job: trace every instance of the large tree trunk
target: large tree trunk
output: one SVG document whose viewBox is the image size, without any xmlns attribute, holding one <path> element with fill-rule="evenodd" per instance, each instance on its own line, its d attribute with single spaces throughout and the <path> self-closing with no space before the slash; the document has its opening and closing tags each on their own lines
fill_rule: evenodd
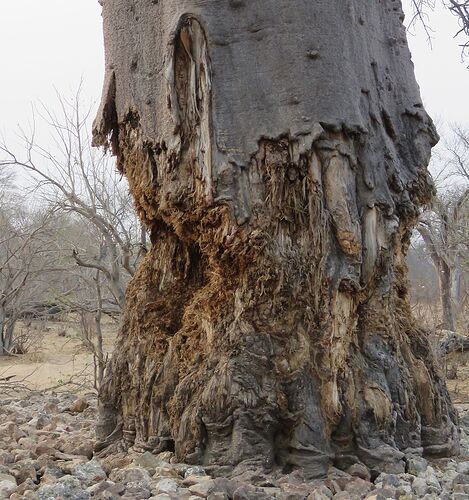
<svg viewBox="0 0 469 500">
<path fill-rule="evenodd" d="M 236 466 L 241 463 L 303 468 L 308 476 L 323 474 L 332 460 L 341 467 L 359 460 L 374 468 L 401 471 L 403 452 L 449 454 L 458 448 L 455 413 L 424 332 L 412 321 L 408 303 L 405 257 L 411 231 L 422 204 L 430 200 L 433 190 L 426 168 L 437 137 L 432 123 L 423 109 L 407 45 L 399 0 L 209 0 L 104 0 L 104 17 L 107 72 L 102 105 L 95 124 L 95 144 L 111 145 L 129 182 L 139 213 L 151 231 L 152 246 L 128 288 L 124 318 L 118 344 L 101 390 L 101 417 L 98 431 L 103 447 L 118 438 L 127 446 L 158 451 L 174 448 L 180 461 Z"/>
</svg>

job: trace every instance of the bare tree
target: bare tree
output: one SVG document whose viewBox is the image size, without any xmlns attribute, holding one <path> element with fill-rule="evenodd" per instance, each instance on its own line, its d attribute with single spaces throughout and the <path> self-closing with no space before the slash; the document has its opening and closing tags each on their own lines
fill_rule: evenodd
<svg viewBox="0 0 469 500">
<path fill-rule="evenodd" d="M 52 273 L 60 272 L 55 261 L 56 256 L 50 248 L 52 219 L 53 214 L 49 211 L 32 212 L 24 209 L 21 203 L 7 205 L 3 203 L 0 209 L 0 356 L 12 354 L 14 350 L 14 341 L 15 325 L 20 318 L 34 313 L 38 300 L 38 296 L 42 296 Z"/>
<path fill-rule="evenodd" d="M 469 0 L 411 0 L 414 12 L 414 17 L 411 23 L 411 25 L 418 21 L 422 24 L 429 38 L 431 38 L 428 20 L 428 12 L 433 10 L 438 2 L 446 7 L 453 15 L 457 17 L 459 24 L 459 29 L 455 35 L 455 37 L 462 35 L 468 39 L 460 43 L 463 58 L 467 56 L 469 49 Z"/>
<path fill-rule="evenodd" d="M 118 307 L 122 308 L 125 301 L 125 291 L 128 280 L 134 273 L 138 259 L 146 252 L 146 235 L 135 215 L 126 184 L 115 170 L 113 164 L 108 157 L 90 147 L 89 120 L 89 110 L 83 112 L 80 103 L 80 91 L 71 101 L 58 96 L 61 112 L 57 115 L 42 105 L 35 114 L 34 124 L 37 119 L 48 125 L 54 147 L 46 147 L 36 140 L 35 128 L 29 133 L 22 132 L 26 152 L 20 157 L 5 144 L 0 147 L 5 157 L 0 163 L 5 167 L 20 167 L 31 174 L 35 193 L 61 213 L 87 221 L 84 228 L 89 237 L 84 241 L 94 240 L 93 250 L 87 251 L 79 243 L 72 251 L 73 259 L 78 266 L 100 272 Z"/>
<path fill-rule="evenodd" d="M 451 137 L 445 141 L 440 161 L 442 165 L 438 172 L 439 183 L 437 196 L 433 201 L 431 207 L 422 214 L 417 230 L 424 242 L 437 274 L 439 282 L 440 299 L 442 311 L 442 328 L 456 332 L 458 314 L 461 303 L 461 283 L 463 272 L 467 270 L 469 245 L 469 133 L 463 127 L 454 125 L 451 131 Z"/>
<path fill-rule="evenodd" d="M 442 312 L 442 327 L 447 330 L 456 331 L 457 327 L 457 314 L 459 310 L 461 299 L 461 283 L 463 267 L 463 262 L 469 249 L 469 188 L 451 190 L 440 194 L 433 204 L 432 209 L 424 213 L 417 229 L 424 241 L 437 273 L 439 281 L 440 297 Z"/>
</svg>

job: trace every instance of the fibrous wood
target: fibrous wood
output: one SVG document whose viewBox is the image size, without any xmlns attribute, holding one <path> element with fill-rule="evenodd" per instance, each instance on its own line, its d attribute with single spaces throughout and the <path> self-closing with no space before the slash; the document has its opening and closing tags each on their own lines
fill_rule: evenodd
<svg viewBox="0 0 469 500">
<path fill-rule="evenodd" d="M 431 199 L 433 188 L 426 169 L 437 134 L 423 108 L 408 51 L 400 1 L 336 0 L 104 0 L 104 17 L 107 72 L 103 99 L 94 130 L 95 144 L 111 147 L 128 182 L 140 215 L 151 231 L 152 247 L 127 290 L 126 309 L 117 346 L 101 392 L 101 418 L 98 431 L 104 447 L 116 443 L 154 451 L 174 450 L 181 461 L 207 464 L 300 467 L 310 476 L 323 474 L 332 461 L 341 467 L 359 460 L 374 468 L 400 470 L 404 453 L 450 454 L 458 448 L 456 416 L 424 332 L 413 322 L 408 304 L 405 255 L 420 207 Z"/>
</svg>

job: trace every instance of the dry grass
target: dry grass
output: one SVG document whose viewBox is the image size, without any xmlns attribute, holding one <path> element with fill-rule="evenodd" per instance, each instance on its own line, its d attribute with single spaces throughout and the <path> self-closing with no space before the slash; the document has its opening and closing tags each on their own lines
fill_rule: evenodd
<svg viewBox="0 0 469 500">
<path fill-rule="evenodd" d="M 72 316 L 63 321 L 45 322 L 35 321 L 28 327 L 37 334 L 37 339 L 31 339 L 32 349 L 26 354 L 8 357 L 0 357 L 0 379 L 13 376 L 9 381 L 16 382 L 21 382 L 28 388 L 34 390 L 42 390 L 52 388 L 57 389 L 64 385 L 74 385 L 76 390 L 81 388 L 89 390 L 93 383 L 93 356 L 85 346 L 80 338 L 78 318 Z M 117 326 L 114 322 L 108 321 L 103 324 L 104 348 L 107 353 L 112 351 L 117 330 Z M 19 332 L 26 328 L 26 324 L 19 324 Z M 58 335 L 65 332 L 65 336 Z"/>
</svg>

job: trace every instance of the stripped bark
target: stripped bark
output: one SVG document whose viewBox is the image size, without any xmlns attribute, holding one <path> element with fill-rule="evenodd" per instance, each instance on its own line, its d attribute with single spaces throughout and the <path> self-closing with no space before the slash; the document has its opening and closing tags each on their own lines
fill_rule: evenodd
<svg viewBox="0 0 469 500">
<path fill-rule="evenodd" d="M 116 351 L 107 370 L 100 397 L 99 450 L 112 445 L 159 451 L 174 449 L 180 461 L 233 466 L 301 467 L 310 478 L 325 473 L 331 461 L 342 467 L 359 460 L 376 469 L 402 470 L 404 452 L 446 455 L 458 450 L 457 418 L 424 332 L 412 320 L 408 301 L 405 256 L 420 207 L 431 199 L 434 190 L 426 169 L 437 134 L 422 105 L 406 41 L 400 2 L 276 0 L 146 1 L 105 0 L 104 15 L 107 73 L 102 103 L 94 128 L 94 144 L 111 147 L 128 182 L 140 215 L 151 231 L 152 247 L 128 287 L 124 318 Z"/>
</svg>

